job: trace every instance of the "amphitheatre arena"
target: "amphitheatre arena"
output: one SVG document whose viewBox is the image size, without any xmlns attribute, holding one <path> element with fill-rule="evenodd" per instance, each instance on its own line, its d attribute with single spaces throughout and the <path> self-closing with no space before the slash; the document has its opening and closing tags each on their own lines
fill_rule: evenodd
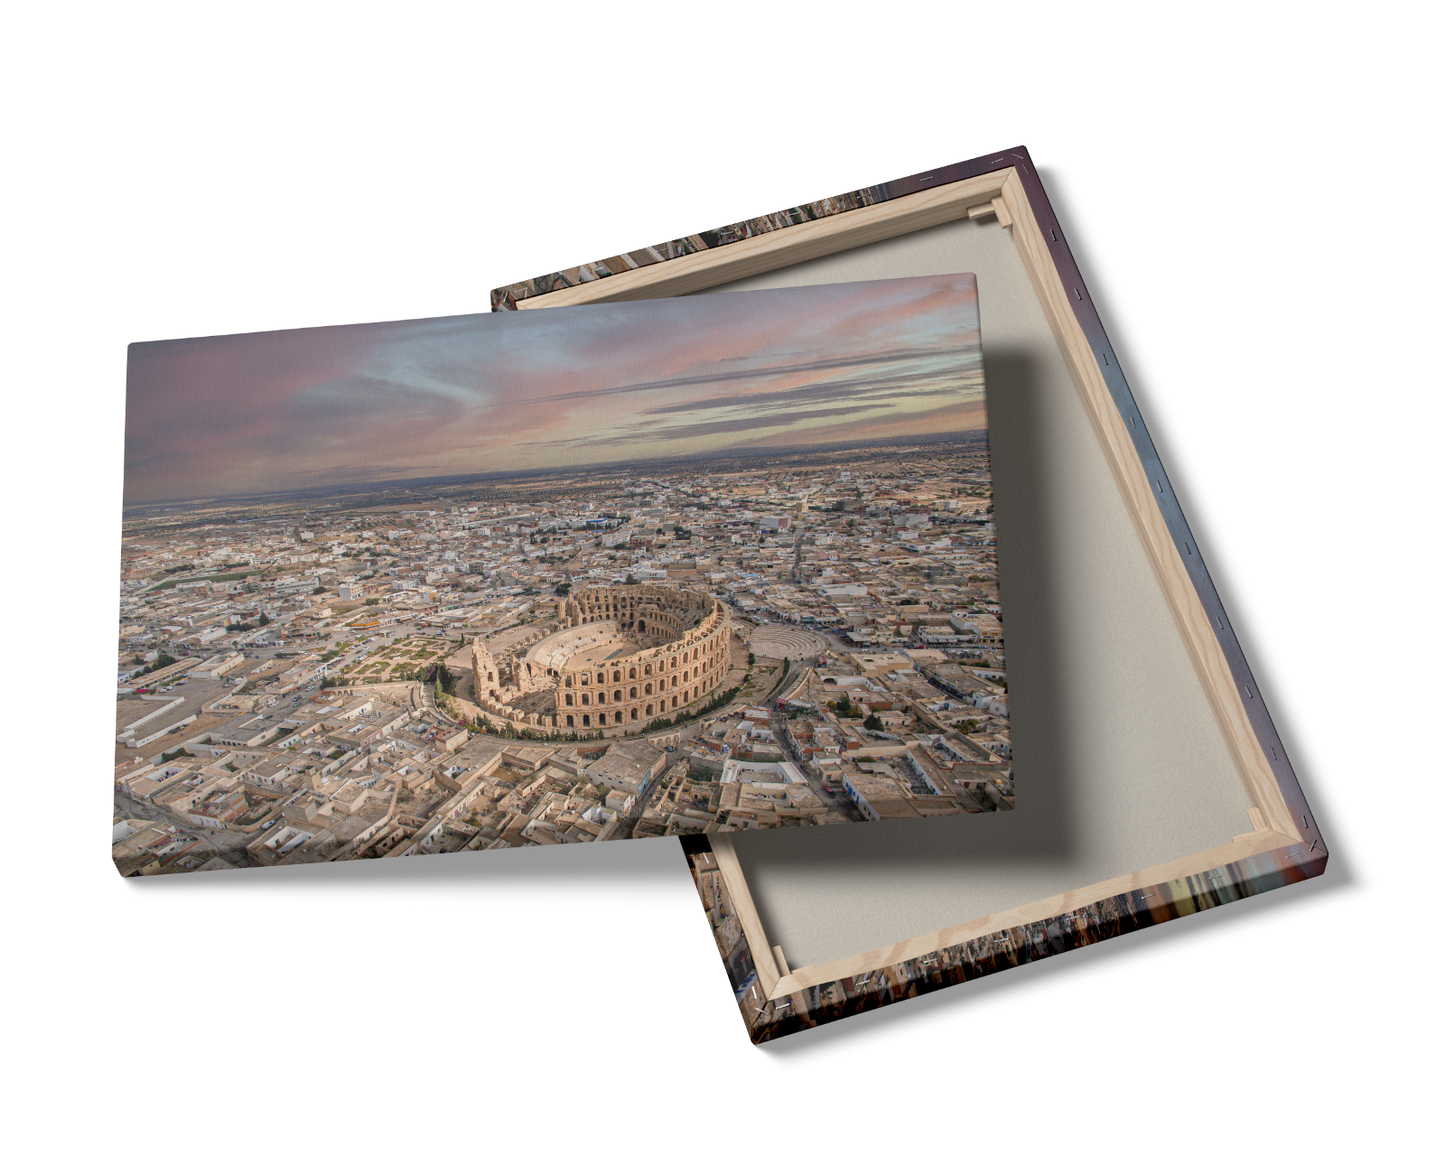
<svg viewBox="0 0 1445 1156">
<path fill-rule="evenodd" d="M 730 610 L 707 594 L 643 584 L 592 588 L 575 594 L 561 605 L 555 631 L 495 656 L 479 638 L 471 647 L 475 699 L 481 708 L 523 725 L 621 735 L 640 731 L 655 721 L 697 709 L 698 704 L 723 687 L 729 672 Z"/>
</svg>

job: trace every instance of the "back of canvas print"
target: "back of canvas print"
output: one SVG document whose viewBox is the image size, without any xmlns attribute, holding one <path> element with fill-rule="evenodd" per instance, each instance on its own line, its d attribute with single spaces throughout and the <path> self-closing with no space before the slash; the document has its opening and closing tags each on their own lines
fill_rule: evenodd
<svg viewBox="0 0 1445 1156">
<path fill-rule="evenodd" d="M 974 276 L 965 274 L 134 344 L 128 368 L 113 851 L 124 876 L 979 812 L 1014 806 L 977 295 Z"/>
</svg>

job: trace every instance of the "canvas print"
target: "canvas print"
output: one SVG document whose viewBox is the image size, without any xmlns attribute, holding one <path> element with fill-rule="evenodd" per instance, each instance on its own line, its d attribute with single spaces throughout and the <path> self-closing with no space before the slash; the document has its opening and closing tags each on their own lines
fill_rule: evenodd
<svg viewBox="0 0 1445 1156">
<path fill-rule="evenodd" d="M 743 1020 L 755 1044 L 835 1020 L 1315 877 L 1324 871 L 1329 857 L 1261 699 L 1249 692 L 1247 709 L 1274 765 L 1276 783 L 1305 826 L 1309 841 L 1247 855 L 1223 865 L 1115 895 L 969 939 L 941 943 L 937 949 L 849 975 L 798 974 L 806 969 L 778 953 L 771 964 L 755 959 L 743 926 L 758 911 L 746 890 L 735 893 L 722 864 L 731 855 L 706 834 L 686 834 L 680 839 Z M 1039 222 L 1049 229 L 1056 274 L 1076 291 L 1076 319 L 1103 366 L 1110 366 L 1110 344 L 1082 284 L 1026 150 L 1016 149 L 832 197 L 494 289 L 490 298 L 495 311 L 516 311 L 532 298 L 745 241 L 751 238 L 879 204 L 1008 167 L 1020 178 Z M 1113 365 L 1121 417 L 1129 389 Z M 1231 632 L 1221 607 L 1217 624 L 1222 636 Z M 1233 672 L 1237 681 L 1247 672 L 1241 661 Z M 756 945 L 767 952 L 766 939 Z"/>
<path fill-rule="evenodd" d="M 962 274 L 135 344 L 128 365 L 115 769 L 114 862 L 124 875 L 213 870 L 990 811 L 1014 805 L 976 281 Z"/>
</svg>

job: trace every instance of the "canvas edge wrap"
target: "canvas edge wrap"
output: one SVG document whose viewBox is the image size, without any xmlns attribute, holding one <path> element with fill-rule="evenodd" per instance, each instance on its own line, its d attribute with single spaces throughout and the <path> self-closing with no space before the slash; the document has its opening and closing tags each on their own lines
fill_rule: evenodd
<svg viewBox="0 0 1445 1156">
<path fill-rule="evenodd" d="M 1311 878 L 1324 872 L 1325 857 L 1322 846 L 1316 854 L 1281 848 L 1147 888 L 1134 889 L 1046 919 L 1028 922 L 840 979 L 770 997 L 765 974 L 764 960 L 754 956 L 754 981 L 737 992 L 739 1010 L 752 1042 L 758 1044 L 852 1015 L 1042 959 Z M 705 860 L 714 851 L 706 835 L 680 836 L 690 871 L 702 897 L 706 874 L 718 874 L 713 884 L 725 892 L 730 906 L 735 906 L 726 875 Z M 720 954 L 729 947 L 718 937 Z M 777 974 L 770 960 L 766 969 Z"/>
<path fill-rule="evenodd" d="M 1026 208 L 1078 325 L 1169 536 L 1172 554 L 1151 560 L 1186 575 L 1204 615 L 1218 627 L 1214 635 L 1238 697 L 1229 704 L 1213 703 L 1226 738 L 1241 716 L 1269 761 L 1258 771 L 1271 775 L 1283 801 L 1283 812 L 1267 815 L 1263 824 L 1288 836 L 1288 844 L 1162 884 L 1148 892 L 1128 891 L 1037 922 L 1031 922 L 819 986 L 806 1002 L 797 990 L 768 999 L 783 984 L 786 961 L 774 960 L 748 937 L 758 982 L 736 994 L 751 1038 L 758 1043 L 853 1014 L 1321 875 L 1329 854 L 1204 561 L 1026 147 L 1018 147 L 692 235 L 491 290 L 492 311 L 516 310 L 521 302 L 557 292 L 568 304 L 623 296 L 606 279 L 755 238 L 913 196 L 993 174 L 1005 176 L 986 183 L 969 215 L 995 213 L 1006 228 Z M 790 263 L 932 225 L 928 217 L 891 227 L 886 221 L 852 243 L 823 243 Z M 703 858 L 713 853 L 707 836 L 685 836 L 681 842 L 696 884 L 702 887 Z M 728 895 L 746 884 L 719 872 L 717 883 Z M 691 287 L 674 284 L 661 292 L 633 291 L 627 297 L 670 295 Z M 841 997 L 822 1004 L 820 990 L 841 985 Z M 747 275 L 747 270 L 699 282 L 713 284 Z"/>
</svg>

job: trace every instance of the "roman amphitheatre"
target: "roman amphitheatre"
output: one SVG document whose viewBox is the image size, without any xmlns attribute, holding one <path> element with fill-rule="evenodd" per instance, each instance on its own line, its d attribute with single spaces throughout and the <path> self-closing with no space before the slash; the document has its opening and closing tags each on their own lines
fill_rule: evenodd
<svg viewBox="0 0 1445 1156">
<path fill-rule="evenodd" d="M 568 597 L 559 607 L 556 628 L 540 637 L 533 630 L 504 642 L 475 640 L 472 647 L 472 684 L 475 701 L 485 712 L 523 726 L 559 733 L 591 730 L 612 738 L 639 732 L 662 721 L 691 713 L 713 696 L 727 688 L 732 668 L 746 664 L 746 651 L 732 636 L 730 610 L 708 594 L 643 584 L 592 588 Z"/>
</svg>

